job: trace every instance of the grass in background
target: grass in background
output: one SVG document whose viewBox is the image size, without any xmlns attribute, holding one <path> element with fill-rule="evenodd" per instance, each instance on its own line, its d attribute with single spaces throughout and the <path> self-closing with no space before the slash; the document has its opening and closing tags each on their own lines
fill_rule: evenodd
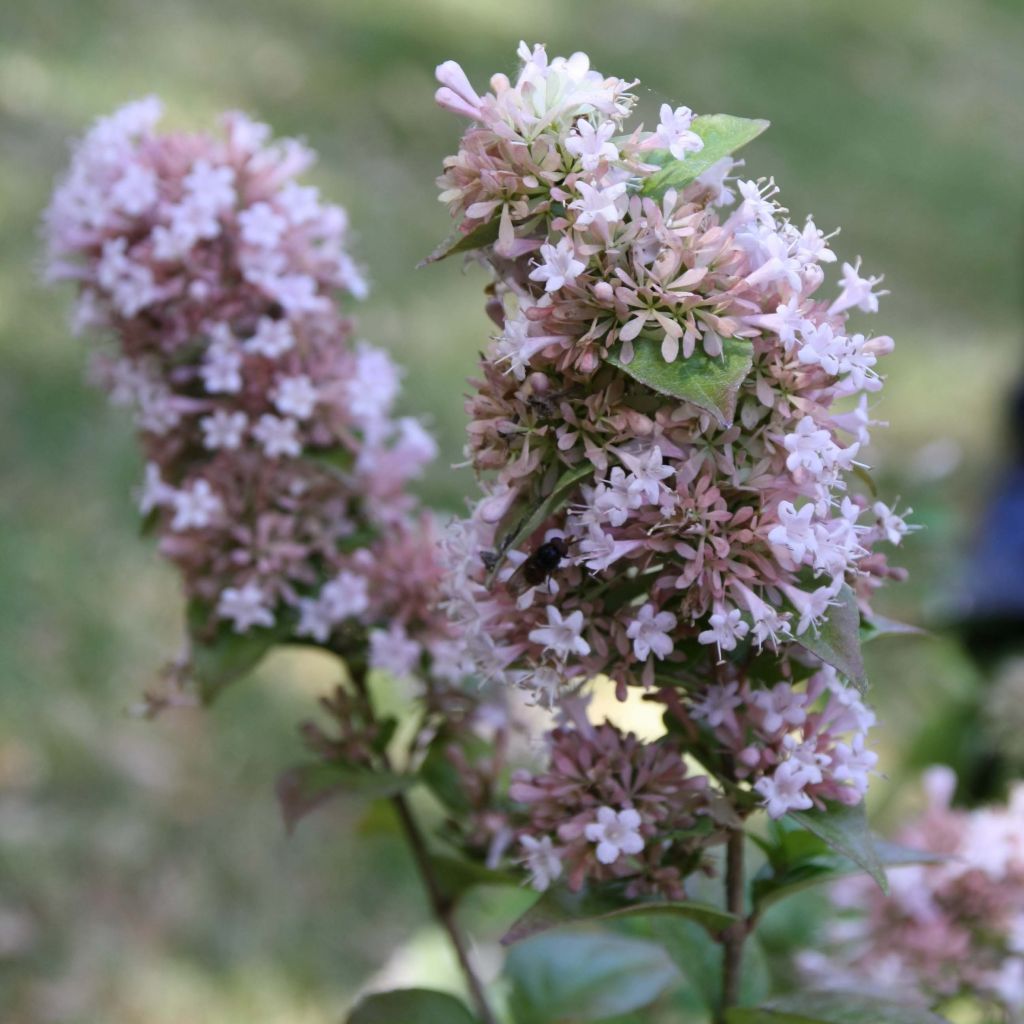
<svg viewBox="0 0 1024 1024">
<path fill-rule="evenodd" d="M 460 395 L 488 329 L 480 304 L 481 275 L 451 262 L 422 272 L 412 268 L 449 229 L 432 182 L 443 156 L 454 149 L 461 125 L 431 104 L 433 67 L 455 57 L 480 86 L 494 69 L 512 70 L 518 38 L 546 41 L 554 54 L 584 48 L 607 73 L 642 77 L 641 102 L 652 115 L 662 99 L 772 120 L 774 128 L 746 154 L 751 172 L 777 175 L 796 218 L 815 211 L 820 226 L 844 225 L 836 248 L 886 276 L 893 293 L 874 325 L 898 339 L 880 418 L 893 421 L 877 452 L 886 493 L 900 493 L 928 528 L 907 548 L 913 582 L 886 595 L 887 611 L 915 619 L 956 579 L 964 537 L 998 464 L 1000 400 L 1020 369 L 1021 190 L 1024 21 L 1012 0 L 863 0 L 855 5 L 806 0 L 654 0 L 629 5 L 602 0 L 418 0 L 195 0 L 165 4 L 135 0 L 36 0 L 0 9 L 0 537 L 0 1017 L 12 1024 L 161 1024 L 183 1020 L 295 1024 L 336 1019 L 355 991 L 407 938 L 429 926 L 403 852 L 385 827 L 353 804 L 311 819 L 291 841 L 284 837 L 270 795 L 274 777 L 298 750 L 292 724 L 309 711 L 324 669 L 282 655 L 204 718 L 137 722 L 121 714 L 177 645 L 181 622 L 175 580 L 138 533 L 130 492 L 140 468 L 126 421 L 81 383 L 83 352 L 63 327 L 67 301 L 38 287 L 37 219 L 72 134 L 127 99 L 158 91 L 178 121 L 198 126 L 234 105 L 310 141 L 323 155 L 313 179 L 349 210 L 375 291 L 360 313 L 366 336 L 393 350 L 408 368 L 405 407 L 431 416 L 444 446 L 442 465 L 459 460 L 463 422 Z M 898 774 L 901 738 L 938 701 L 974 680 L 948 641 L 895 641 L 869 654 L 886 720 L 887 768 Z M 431 502 L 457 510 L 472 481 L 465 473 L 438 472 L 423 488 Z M 437 971 L 429 931 L 389 971 Z"/>
</svg>

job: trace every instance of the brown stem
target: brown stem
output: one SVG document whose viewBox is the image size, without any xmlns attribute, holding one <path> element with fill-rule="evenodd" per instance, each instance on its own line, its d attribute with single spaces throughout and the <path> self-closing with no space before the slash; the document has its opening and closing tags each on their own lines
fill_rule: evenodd
<svg viewBox="0 0 1024 1024">
<path fill-rule="evenodd" d="M 748 931 L 745 915 L 744 844 L 744 831 L 740 828 L 731 830 L 727 845 L 725 883 L 726 909 L 738 919 L 722 933 L 723 957 L 722 997 L 716 1020 L 721 1024 L 725 1019 L 726 1010 L 739 1002 L 743 948 Z"/>
<path fill-rule="evenodd" d="M 490 1007 L 484 988 L 473 967 L 465 941 L 454 919 L 452 903 L 441 890 L 432 866 L 424 837 L 412 813 L 408 802 L 403 795 L 399 794 L 391 798 L 435 916 L 446 932 L 457 958 L 472 999 L 482 1024 L 498 1024 Z"/>
<path fill-rule="evenodd" d="M 454 905 L 443 891 L 432 864 L 426 839 L 405 796 L 399 792 L 391 798 L 404 836 L 413 858 L 435 917 L 444 929 L 455 953 L 472 1001 L 482 1024 L 497 1024 L 497 1019 L 489 1004 L 485 990 L 471 962 L 466 942 L 454 918 Z M 373 715 L 366 678 L 366 667 L 349 656 L 347 662 L 353 685 L 365 699 L 369 715 Z M 381 755 L 384 770 L 392 769 L 387 753 Z"/>
</svg>

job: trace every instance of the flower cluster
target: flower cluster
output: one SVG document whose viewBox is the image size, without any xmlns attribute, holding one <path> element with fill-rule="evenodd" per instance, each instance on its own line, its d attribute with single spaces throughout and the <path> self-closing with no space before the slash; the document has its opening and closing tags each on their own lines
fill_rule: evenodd
<svg viewBox="0 0 1024 1024">
<path fill-rule="evenodd" d="M 832 897 L 839 908 L 851 913 L 830 925 L 829 950 L 803 953 L 799 961 L 809 980 L 830 987 L 888 990 L 899 996 L 915 989 L 932 1001 L 966 995 L 997 1011 L 1000 1020 L 1024 1021 L 1024 787 L 1016 786 L 1007 805 L 967 811 L 949 806 L 956 780 L 949 768 L 933 768 L 924 777 L 929 806 L 920 818 L 903 828 L 898 839 L 907 846 L 939 856 L 937 862 L 889 869 L 890 894 L 887 898 L 870 880 L 858 876 L 837 884 Z"/>
<path fill-rule="evenodd" d="M 541 892 L 562 877 L 573 890 L 587 881 L 625 881 L 627 897 L 656 893 L 682 899 L 684 877 L 700 864 L 705 833 L 695 829 L 698 816 L 709 815 L 707 779 L 700 775 L 689 777 L 679 749 L 668 743 L 646 744 L 608 723 L 595 726 L 588 722 L 579 703 L 566 704 L 575 726 L 556 729 L 551 735 L 549 766 L 542 774 L 516 773 L 509 796 L 527 806 L 527 824 L 520 837 L 532 883 Z"/>
<path fill-rule="evenodd" d="M 139 506 L 166 556 L 180 566 L 200 636 L 262 628 L 327 644 L 345 630 L 367 630 L 377 664 L 405 673 L 418 663 L 426 644 L 440 644 L 439 657 L 453 661 L 446 634 L 431 607 L 439 578 L 432 524 L 418 512 L 406 486 L 435 454 L 435 443 L 416 420 L 392 416 L 400 374 L 384 352 L 353 340 L 353 324 L 338 310 L 338 298 L 365 294 L 366 284 L 346 249 L 347 214 L 295 179 L 312 163 L 313 153 L 295 140 L 271 141 L 269 128 L 237 113 L 226 114 L 216 135 L 157 131 L 162 105 L 149 97 L 98 121 L 75 150 L 69 171 L 57 189 L 46 217 L 50 278 L 77 282 L 76 329 L 98 329 L 110 342 L 95 357 L 95 375 L 115 402 L 133 408 L 147 462 Z"/>
<path fill-rule="evenodd" d="M 867 791 L 869 778 L 877 762 L 877 755 L 865 746 L 868 731 L 875 723 L 875 716 L 852 686 L 844 685 L 833 668 L 824 666 L 800 687 L 783 680 L 770 687 L 752 685 L 749 680 L 737 678 L 708 686 L 689 708 L 690 718 L 708 727 L 732 761 L 737 779 L 753 779 L 753 789 L 762 797 L 768 814 L 775 819 L 792 810 L 807 810 L 828 800 L 857 805 Z"/>
<path fill-rule="evenodd" d="M 868 615 L 870 594 L 886 577 L 899 576 L 876 545 L 899 544 L 909 528 L 901 515 L 856 484 L 873 421 L 867 399 L 883 387 L 876 363 L 894 347 L 891 338 L 857 333 L 847 325 L 851 311 L 876 312 L 881 278 L 863 275 L 859 261 L 843 264 L 837 294 L 820 295 L 835 254 L 813 219 L 795 224 L 765 180 L 733 180 L 738 163 L 728 156 L 687 176 L 687 162 L 737 119 L 695 117 L 688 108 L 663 106 L 654 132 L 627 128 L 635 84 L 593 72 L 585 55 L 554 59 L 523 44 L 517 80 L 497 74 L 481 97 L 454 62 L 440 65 L 438 102 L 473 121 L 439 179 L 441 197 L 460 224 L 452 250 L 474 250 L 493 273 L 489 311 L 501 329 L 486 352 L 471 398 L 467 458 L 485 478 L 483 498 L 449 536 L 449 606 L 483 675 L 522 686 L 547 705 L 580 682 L 605 673 L 624 689 L 686 674 L 695 681 L 697 706 L 710 707 L 718 691 L 700 692 L 728 660 L 747 667 L 732 692 L 740 722 L 728 716 L 715 732 L 744 759 L 737 770 L 755 782 L 773 814 L 817 796 L 858 799 L 871 758 L 862 751 L 865 711 L 854 712 L 842 684 L 820 682 L 800 692 L 756 689 L 793 678 L 786 661 L 803 657 L 836 603 L 856 604 Z M 810 711 L 827 688 L 827 709 Z M 775 704 L 790 709 L 776 726 Z"/>
</svg>

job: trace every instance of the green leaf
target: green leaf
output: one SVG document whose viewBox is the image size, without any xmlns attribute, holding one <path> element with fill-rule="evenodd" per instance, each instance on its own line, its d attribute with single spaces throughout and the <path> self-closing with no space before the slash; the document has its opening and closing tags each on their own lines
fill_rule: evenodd
<svg viewBox="0 0 1024 1024">
<path fill-rule="evenodd" d="M 506 959 L 505 972 L 511 984 L 510 1004 L 516 1024 L 571 1024 L 600 1020 L 647 1006 L 681 980 L 680 973 L 662 948 L 655 943 L 608 934 L 592 933 L 573 933 L 559 936 L 537 936 L 514 947 Z"/>
<path fill-rule="evenodd" d="M 910 635 L 927 635 L 925 630 L 913 625 L 905 623 L 879 615 L 873 615 L 871 619 L 864 619 L 860 629 L 860 637 L 862 646 L 876 639 L 887 636 Z"/>
<path fill-rule="evenodd" d="M 477 1024 L 477 1018 L 455 997 L 446 993 L 423 989 L 405 989 L 366 996 L 347 1017 L 347 1024 Z"/>
<path fill-rule="evenodd" d="M 732 1008 L 726 1012 L 726 1024 L 950 1024 L 946 1019 L 922 1007 L 881 999 L 855 992 L 809 992 L 778 998 L 755 1008 Z"/>
<path fill-rule="evenodd" d="M 652 915 L 668 915 L 685 917 L 695 921 L 710 931 L 720 931 L 735 920 L 734 916 L 709 904 L 685 901 L 632 902 L 613 891 L 593 892 L 585 889 L 577 894 L 560 885 L 545 892 L 521 917 L 516 920 L 501 940 L 504 945 L 513 944 L 545 931 L 593 921 L 629 916 Z"/>
<path fill-rule="evenodd" d="M 689 154 L 682 160 L 677 160 L 666 150 L 658 150 L 644 157 L 648 162 L 662 164 L 662 169 L 644 180 L 641 194 L 659 199 L 670 189 L 679 190 L 692 182 L 717 162 L 754 140 L 769 127 L 770 121 L 759 119 L 747 119 L 725 114 L 695 116 L 690 129 L 702 138 L 704 146 L 700 152 Z"/>
<path fill-rule="evenodd" d="M 734 419 L 739 387 L 750 371 L 752 364 L 752 348 L 750 343 L 736 339 L 723 339 L 723 355 L 713 358 L 696 352 L 688 359 L 680 357 L 670 364 L 662 357 L 660 342 L 646 335 L 641 335 L 634 342 L 634 356 L 628 364 L 623 363 L 619 355 L 610 353 L 605 360 L 641 383 L 662 394 L 688 402 L 713 415 L 722 427 L 728 427 Z"/>
<path fill-rule="evenodd" d="M 814 885 L 831 882 L 843 876 L 862 871 L 861 867 L 847 857 L 838 854 L 819 836 L 792 823 L 786 828 L 787 818 L 774 823 L 770 837 L 750 836 L 765 853 L 767 861 L 752 879 L 751 891 L 754 905 L 760 911 L 786 897 Z M 936 864 L 949 859 L 945 856 L 904 847 L 886 840 L 874 838 L 874 850 L 879 863 L 887 867 L 915 864 Z"/>
<path fill-rule="evenodd" d="M 207 704 L 211 703 L 227 685 L 255 668 L 272 647 L 291 638 L 293 633 L 293 623 L 289 617 L 283 615 L 274 627 L 251 629 L 239 635 L 226 623 L 221 623 L 211 637 L 207 638 L 208 611 L 194 600 L 187 609 L 187 626 L 190 638 L 190 671 L 198 686 L 201 698 Z"/>
<path fill-rule="evenodd" d="M 868 687 L 860 644 L 860 614 L 855 595 L 845 583 L 838 594 L 837 603 L 830 608 L 827 620 L 820 625 L 816 634 L 809 630 L 795 639 L 798 644 L 838 670 L 863 692 Z"/>
<path fill-rule="evenodd" d="M 521 879 L 509 873 L 491 869 L 481 864 L 453 856 L 437 854 L 429 857 L 434 877 L 443 895 L 453 903 L 469 890 L 478 886 L 497 885 L 520 885 Z"/>
<path fill-rule="evenodd" d="M 348 474 L 352 469 L 355 463 L 355 452 L 347 447 L 339 445 L 334 447 L 307 449 L 303 451 L 303 458 L 316 463 L 336 475 Z"/>
<path fill-rule="evenodd" d="M 863 803 L 851 807 L 838 803 L 830 803 L 825 811 L 791 811 L 788 816 L 800 826 L 818 837 L 831 849 L 852 861 L 871 876 L 883 891 L 888 893 L 888 887 L 882 863 L 868 826 L 865 808 Z"/>
<path fill-rule="evenodd" d="M 471 762 L 490 754 L 490 749 L 485 741 L 467 732 L 461 735 L 442 727 L 432 739 L 426 755 L 419 767 L 419 777 L 446 809 L 458 816 L 468 815 L 472 806 L 463 775 L 452 760 L 447 755 L 447 749 L 452 745 L 458 746 Z"/>
<path fill-rule="evenodd" d="M 313 810 L 334 797 L 348 793 L 371 799 L 391 797 L 403 791 L 416 782 L 415 776 L 372 770 L 343 764 L 311 763 L 288 768 L 279 778 L 275 788 L 287 831 L 292 832 L 299 821 Z"/>
<path fill-rule="evenodd" d="M 486 583 L 490 585 L 503 561 L 507 551 L 516 547 L 531 535 L 548 519 L 559 511 L 570 499 L 579 485 L 594 473 L 594 466 L 589 463 L 584 463 L 564 471 L 558 479 L 550 493 L 541 500 L 531 513 L 520 521 L 508 536 L 502 539 L 499 555 L 488 575 Z"/>
<path fill-rule="evenodd" d="M 428 256 L 419 263 L 420 268 L 444 259 L 453 254 L 468 252 L 493 244 L 498 239 L 500 223 L 500 218 L 496 216 L 493 220 L 478 226 L 467 233 L 457 230 L 443 242 Z"/>
</svg>

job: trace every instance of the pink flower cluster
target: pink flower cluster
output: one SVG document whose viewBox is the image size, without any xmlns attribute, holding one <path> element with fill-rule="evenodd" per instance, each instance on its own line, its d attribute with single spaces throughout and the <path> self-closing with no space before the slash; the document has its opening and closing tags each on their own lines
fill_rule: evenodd
<svg viewBox="0 0 1024 1024">
<path fill-rule="evenodd" d="M 718 729 L 774 815 L 819 796 L 859 799 L 871 758 L 862 751 L 865 712 L 839 712 L 852 698 L 837 680 L 793 691 L 787 658 L 798 657 L 851 589 L 866 614 L 871 593 L 893 571 L 877 544 L 898 544 L 909 529 L 902 517 L 856 484 L 873 421 L 867 399 L 883 387 L 876 366 L 894 342 L 849 329 L 849 313 L 877 311 L 880 278 L 861 275 L 860 261 L 844 264 L 837 294 L 820 296 L 835 255 L 813 219 L 794 224 L 765 180 L 733 180 L 738 163 L 726 156 L 679 189 L 658 187 L 659 173 L 703 151 L 705 122 L 684 107 L 663 106 L 654 132 L 628 128 L 633 84 L 594 72 L 584 54 L 555 58 L 522 44 L 519 77 L 495 76 L 486 95 L 478 94 L 456 63 L 440 65 L 438 102 L 473 121 L 439 179 L 441 197 L 459 223 L 457 238 L 494 272 L 489 311 L 500 329 L 487 351 L 471 398 L 467 457 L 485 478 L 483 499 L 449 535 L 449 604 L 482 675 L 523 686 L 545 705 L 602 673 L 615 679 L 619 689 L 687 676 L 706 686 L 729 660 L 747 667 L 733 694 L 737 703 Z M 776 729 L 772 702 L 791 709 Z M 696 686 L 698 707 L 716 699 Z M 778 655 L 767 671 L 760 651 Z M 784 691 L 759 689 L 783 679 Z M 828 708 L 811 712 L 820 696 Z"/>
<path fill-rule="evenodd" d="M 1001 1020 L 1024 1021 L 1024 785 L 1015 787 L 1007 804 L 969 811 L 949 806 L 956 780 L 949 768 L 934 768 L 924 777 L 929 803 L 923 815 L 902 829 L 897 840 L 911 848 L 940 856 L 939 862 L 889 869 L 890 895 L 886 898 L 870 879 L 854 877 L 837 884 L 832 894 L 837 907 L 849 913 L 830 924 L 826 949 L 801 954 L 800 964 L 808 979 L 822 986 L 890 991 L 895 995 L 922 994 L 931 1002 L 968 996 Z"/>
<path fill-rule="evenodd" d="M 782 680 L 769 688 L 753 686 L 730 665 L 722 677 L 733 680 L 711 684 L 689 706 L 688 717 L 708 727 L 731 759 L 737 779 L 753 779 L 753 788 L 762 798 L 768 814 L 775 819 L 792 810 L 808 810 L 827 799 L 850 805 L 860 803 L 866 791 L 878 756 L 866 747 L 866 736 L 877 720 L 855 689 L 843 683 L 833 668 L 824 666 L 800 687 Z M 687 719 L 683 704 L 672 699 L 673 691 L 662 691 L 669 707 Z"/>
<path fill-rule="evenodd" d="M 179 566 L 202 631 L 269 629 L 318 643 L 334 642 L 343 630 L 368 630 L 376 662 L 397 671 L 410 672 L 427 645 L 442 644 L 439 655 L 452 662 L 445 631 L 431 607 L 439 578 L 432 524 L 418 512 L 406 486 L 435 454 L 435 443 L 416 420 L 393 418 L 400 373 L 384 352 L 352 340 L 353 324 L 336 307 L 339 297 L 364 295 L 367 287 L 346 248 L 347 214 L 296 180 L 315 156 L 295 140 L 271 141 L 269 128 L 237 113 L 225 114 L 218 135 L 157 131 L 162 104 L 149 97 L 98 121 L 78 146 L 46 214 L 50 277 L 77 283 L 76 329 L 98 329 L 111 342 L 95 356 L 95 375 L 116 402 L 133 408 L 147 462 L 140 509 L 159 534 L 161 551 Z"/>
<path fill-rule="evenodd" d="M 579 701 L 566 704 L 574 726 L 556 729 L 549 738 L 549 767 L 537 776 L 521 770 L 514 776 L 509 795 L 526 806 L 528 823 L 519 837 L 533 886 L 542 891 L 561 878 L 576 891 L 587 881 L 624 881 L 629 898 L 658 893 L 676 899 L 684 898 L 684 877 L 701 865 L 704 841 L 714 831 L 694 832 L 698 817 L 709 815 L 709 792 L 705 776 L 689 776 L 678 747 L 667 743 L 647 744 L 607 723 L 597 726 L 590 724 Z"/>
</svg>

